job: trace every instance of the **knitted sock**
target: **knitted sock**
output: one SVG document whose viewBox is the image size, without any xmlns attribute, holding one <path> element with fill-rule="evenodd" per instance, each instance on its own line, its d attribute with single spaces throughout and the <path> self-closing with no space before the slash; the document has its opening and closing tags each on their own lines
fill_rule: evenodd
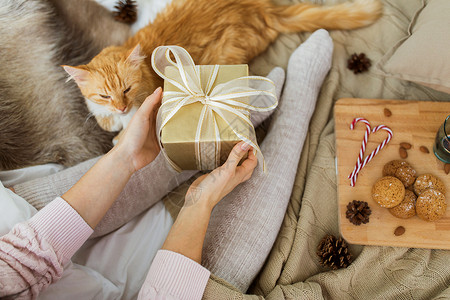
<svg viewBox="0 0 450 300">
<path fill-rule="evenodd" d="M 244 293 L 263 265 L 273 245 L 284 217 L 286 208 L 290 198 L 303 145 L 308 129 L 309 122 L 315 107 L 318 94 L 323 81 L 331 66 L 333 43 L 326 30 L 318 30 L 291 55 L 287 70 L 287 76 L 281 100 L 266 137 L 261 146 L 269 173 L 263 174 L 261 168 L 258 167 L 251 179 L 237 187 L 216 206 L 212 214 L 203 249 L 202 264 L 214 274 L 228 281 Z"/>
<path fill-rule="evenodd" d="M 108 233 L 118 228 L 160 200 L 164 196 L 180 184 L 188 179 L 198 172 L 194 171 L 185 171 L 179 174 L 169 166 L 161 153 L 153 162 L 133 175 L 122 192 L 96 228 L 91 238 L 100 236 Z M 20 196 L 26 200 L 38 210 L 42 208 L 47 204 L 57 197 L 62 195 L 69 189 L 101 158 L 97 157 L 52 175 L 30 181 L 20 184 L 14 186 L 15 192 Z M 274 68 L 267 77 L 274 81 L 278 98 L 280 96 L 285 77 L 283 68 Z M 252 114 L 252 121 L 256 127 L 270 115 L 270 113 L 265 112 Z"/>
<path fill-rule="evenodd" d="M 280 99 L 281 92 L 284 84 L 285 78 L 285 73 L 283 69 L 279 67 L 275 67 L 268 75 L 267 78 L 271 79 L 275 84 L 277 99 Z M 274 110 L 270 111 L 262 112 L 251 112 L 251 118 L 250 116 L 251 121 L 255 128 L 257 127 L 270 116 L 274 113 Z"/>
</svg>

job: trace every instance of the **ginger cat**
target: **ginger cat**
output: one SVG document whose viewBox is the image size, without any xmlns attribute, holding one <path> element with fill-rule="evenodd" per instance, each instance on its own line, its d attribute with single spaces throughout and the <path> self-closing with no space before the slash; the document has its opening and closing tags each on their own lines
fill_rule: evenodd
<svg viewBox="0 0 450 300">
<path fill-rule="evenodd" d="M 269 0 L 174 0 L 165 11 L 157 16 L 154 22 L 143 28 L 121 46 L 107 47 L 88 64 L 75 67 L 63 66 L 67 73 L 75 80 L 86 99 L 88 107 L 96 118 L 100 126 L 108 131 L 118 131 L 127 125 L 132 113 L 155 88 L 163 84 L 162 80 L 151 68 L 151 57 L 153 50 L 159 45 L 177 45 L 186 49 L 197 64 L 245 64 L 262 52 L 282 33 L 313 31 L 320 28 L 331 29 L 353 29 L 369 25 L 379 18 L 383 9 L 379 0 L 358 0 L 330 6 L 322 6 L 306 3 L 284 6 L 275 5 Z"/>
</svg>

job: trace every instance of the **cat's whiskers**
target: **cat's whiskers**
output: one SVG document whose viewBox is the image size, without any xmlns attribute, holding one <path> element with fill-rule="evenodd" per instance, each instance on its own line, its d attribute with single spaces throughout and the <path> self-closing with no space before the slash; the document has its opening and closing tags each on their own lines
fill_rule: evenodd
<svg viewBox="0 0 450 300">
<path fill-rule="evenodd" d="M 86 118 L 84 124 L 85 126 L 86 124 L 90 118 L 94 117 L 94 113 L 93 112 L 89 112 L 89 113 Z"/>
</svg>

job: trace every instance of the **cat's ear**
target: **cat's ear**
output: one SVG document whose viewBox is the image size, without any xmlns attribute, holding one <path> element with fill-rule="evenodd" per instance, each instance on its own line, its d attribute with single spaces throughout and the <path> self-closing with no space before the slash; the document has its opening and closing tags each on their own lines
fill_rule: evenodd
<svg viewBox="0 0 450 300">
<path fill-rule="evenodd" d="M 90 77 L 90 73 L 86 70 L 78 67 L 74 67 L 65 65 L 62 65 L 62 66 L 66 72 L 70 75 L 68 79 L 68 82 L 70 79 L 74 79 L 76 83 L 80 86 L 82 86 L 86 85 Z"/>
<path fill-rule="evenodd" d="M 131 52 L 127 58 L 126 61 L 130 63 L 132 65 L 136 67 L 139 67 L 144 60 L 145 59 L 145 55 L 142 54 L 140 44 L 138 44 Z"/>
</svg>

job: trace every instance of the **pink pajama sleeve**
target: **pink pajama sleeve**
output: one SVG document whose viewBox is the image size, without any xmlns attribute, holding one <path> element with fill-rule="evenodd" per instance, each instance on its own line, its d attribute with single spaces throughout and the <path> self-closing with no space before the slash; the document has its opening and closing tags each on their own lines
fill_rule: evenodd
<svg viewBox="0 0 450 300">
<path fill-rule="evenodd" d="M 61 198 L 57 198 L 26 222 L 17 224 L 9 233 L 0 238 L 0 298 L 9 295 L 16 295 L 18 299 L 36 299 L 40 292 L 52 283 L 60 279 L 63 272 L 63 267 L 93 232 L 89 226 L 69 204 Z"/>
<path fill-rule="evenodd" d="M 61 198 L 57 198 L 26 222 L 17 224 L 10 232 L 0 238 L 0 298 L 14 295 L 16 299 L 37 299 L 39 293 L 51 284 L 61 278 L 63 271 L 63 267 L 94 231 L 69 204 Z M 199 264 L 175 252 L 160 250 L 155 257 L 139 295 L 139 299 L 201 299 L 209 277 L 211 273 Z"/>
</svg>

